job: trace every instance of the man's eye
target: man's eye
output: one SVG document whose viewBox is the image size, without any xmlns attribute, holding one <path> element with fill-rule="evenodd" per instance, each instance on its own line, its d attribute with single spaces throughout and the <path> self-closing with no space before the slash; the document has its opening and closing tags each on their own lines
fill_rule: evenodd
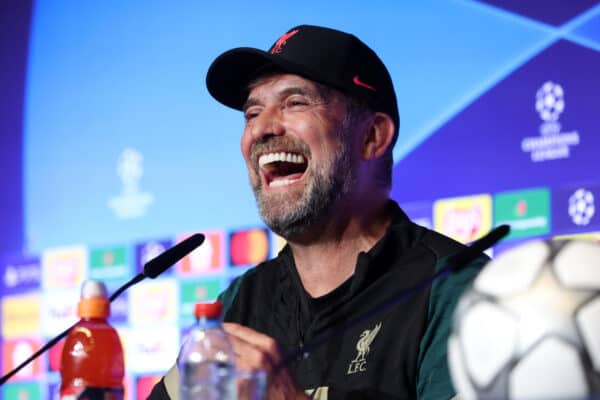
<svg viewBox="0 0 600 400">
<path fill-rule="evenodd" d="M 305 99 L 299 98 L 295 97 L 297 98 L 290 98 L 286 101 L 285 106 L 288 107 L 299 107 L 306 106 L 310 103 Z"/>
<path fill-rule="evenodd" d="M 259 115 L 259 112 L 256 110 L 249 110 L 244 113 L 246 121 L 252 120 L 253 119 Z"/>
</svg>

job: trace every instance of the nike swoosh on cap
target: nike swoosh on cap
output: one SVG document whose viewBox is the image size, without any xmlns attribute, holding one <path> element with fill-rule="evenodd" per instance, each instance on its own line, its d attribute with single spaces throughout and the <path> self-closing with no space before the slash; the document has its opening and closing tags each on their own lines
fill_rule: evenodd
<svg viewBox="0 0 600 400">
<path fill-rule="evenodd" d="M 357 75 L 353 77 L 353 82 L 355 85 L 363 87 L 373 91 L 376 91 L 376 89 L 372 86 L 366 83 L 361 81 L 358 75 Z"/>
</svg>

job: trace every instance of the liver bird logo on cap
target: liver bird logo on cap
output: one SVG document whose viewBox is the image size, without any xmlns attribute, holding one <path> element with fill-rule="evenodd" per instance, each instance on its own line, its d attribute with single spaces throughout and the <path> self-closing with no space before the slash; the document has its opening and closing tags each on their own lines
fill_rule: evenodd
<svg viewBox="0 0 600 400">
<path fill-rule="evenodd" d="M 287 45 L 287 40 L 295 35 L 300 31 L 297 29 L 293 30 L 284 34 L 277 40 L 275 44 L 270 51 L 271 54 L 276 54 L 281 53 L 283 46 Z"/>
</svg>

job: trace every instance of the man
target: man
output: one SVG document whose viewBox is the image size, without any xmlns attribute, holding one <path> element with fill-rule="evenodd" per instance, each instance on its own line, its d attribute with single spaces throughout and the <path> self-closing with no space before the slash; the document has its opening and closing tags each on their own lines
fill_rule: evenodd
<svg viewBox="0 0 600 400">
<path fill-rule="evenodd" d="M 240 145 L 262 218 L 270 228 L 289 242 L 277 257 L 256 267 L 234 282 L 220 297 L 225 306 L 225 325 L 237 355 L 238 368 L 269 372 L 268 399 L 331 399 L 442 399 L 454 396 L 446 362 L 446 344 L 451 314 L 460 293 L 486 259 L 484 255 L 464 271 L 441 280 L 390 307 L 373 309 L 434 275 L 444 264 L 444 258 L 463 249 L 459 243 L 412 223 L 389 196 L 391 184 L 392 149 L 398 135 L 399 119 L 395 92 L 387 69 L 377 55 L 355 36 L 331 29 L 307 25 L 295 27 L 279 38 L 267 52 L 249 48 L 232 49 L 215 59 L 207 74 L 207 85 L 211 95 L 224 104 L 244 112 L 246 122 Z M 176 397 L 176 368 L 155 387 L 152 398 Z M 281 365 L 282 357 L 328 336 L 312 350 Z"/>
</svg>

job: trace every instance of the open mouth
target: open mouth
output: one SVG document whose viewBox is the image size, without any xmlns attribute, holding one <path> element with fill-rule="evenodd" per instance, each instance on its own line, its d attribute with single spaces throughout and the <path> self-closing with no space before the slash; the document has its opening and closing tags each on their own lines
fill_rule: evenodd
<svg viewBox="0 0 600 400">
<path fill-rule="evenodd" d="M 280 187 L 290 185 L 300 180 L 307 168 L 308 164 L 306 157 L 302 154 L 290 152 L 271 152 L 260 155 L 258 159 L 258 164 L 268 187 Z"/>
</svg>

